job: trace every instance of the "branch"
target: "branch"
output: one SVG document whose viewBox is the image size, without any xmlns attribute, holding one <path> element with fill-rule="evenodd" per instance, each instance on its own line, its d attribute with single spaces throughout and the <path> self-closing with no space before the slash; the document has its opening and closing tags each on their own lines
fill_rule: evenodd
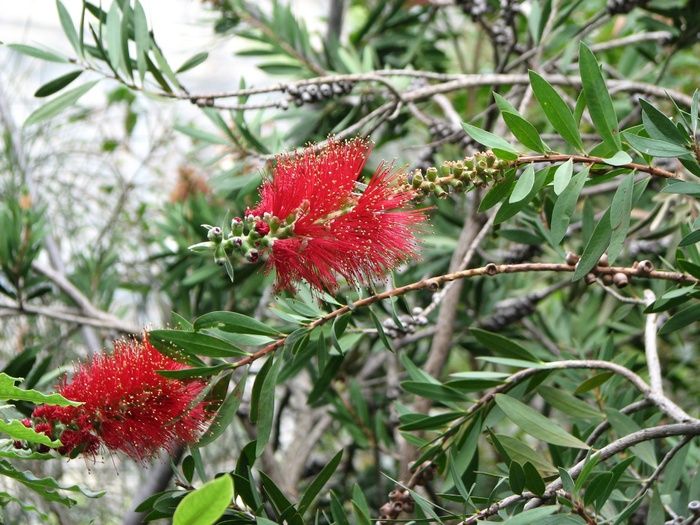
<svg viewBox="0 0 700 525">
<path fill-rule="evenodd" d="M 599 157 L 580 155 L 561 154 L 555 153 L 556 154 L 538 155 L 528 155 L 520 156 L 515 162 L 516 165 L 520 165 L 539 162 L 546 163 L 552 163 L 563 162 L 571 160 L 575 163 L 610 165 L 607 160 Z M 654 176 L 665 178 L 680 178 L 675 173 L 659 168 L 636 163 L 626 163 L 615 167 L 625 168 L 647 173 Z"/>
<path fill-rule="evenodd" d="M 313 329 L 358 308 L 369 306 L 386 299 L 403 295 L 410 292 L 426 289 L 438 290 L 441 285 L 460 279 L 516 273 L 543 272 L 574 272 L 576 267 L 563 263 L 538 263 L 506 264 L 498 265 L 491 263 L 483 267 L 468 269 L 435 277 L 428 278 L 361 299 L 333 311 L 315 320 L 307 325 L 307 329 Z M 695 283 L 699 280 L 686 273 L 651 270 L 645 265 L 639 265 L 635 267 L 606 267 L 598 266 L 591 271 L 599 275 L 621 273 L 633 277 L 665 280 L 680 283 Z M 284 346 L 287 335 L 246 357 L 234 362 L 230 365 L 233 369 L 248 365 Z"/>
<path fill-rule="evenodd" d="M 585 465 L 591 460 L 603 461 L 641 442 L 673 436 L 686 436 L 691 437 L 700 435 L 700 421 L 665 425 L 643 429 L 623 437 L 607 445 L 589 458 L 580 461 L 568 471 L 572 479 L 576 479 L 581 473 Z M 459 525 L 474 525 L 480 520 L 496 514 L 501 510 L 521 501 L 530 500 L 525 509 L 537 507 L 544 501 L 554 496 L 563 485 L 560 477 L 547 486 L 543 497 L 539 497 L 530 492 L 526 492 L 521 495 L 512 495 L 482 510 L 462 521 Z"/>
<path fill-rule="evenodd" d="M 651 313 L 646 316 L 644 337 L 645 345 L 645 354 L 650 380 L 651 390 L 663 396 L 662 375 L 656 340 L 657 335 L 656 330 L 656 325 L 657 317 L 656 313 Z M 647 305 L 652 304 L 656 299 L 655 294 L 649 289 L 644 290 L 644 299 Z"/>
<path fill-rule="evenodd" d="M 95 317 L 80 315 L 80 312 L 59 310 L 54 308 L 41 306 L 36 306 L 24 303 L 21 305 L 0 303 L 0 309 L 21 314 L 37 315 L 65 322 L 77 324 L 83 326 L 88 326 L 113 330 L 127 334 L 137 334 L 141 332 L 142 328 L 112 316 L 103 316 Z"/>
</svg>

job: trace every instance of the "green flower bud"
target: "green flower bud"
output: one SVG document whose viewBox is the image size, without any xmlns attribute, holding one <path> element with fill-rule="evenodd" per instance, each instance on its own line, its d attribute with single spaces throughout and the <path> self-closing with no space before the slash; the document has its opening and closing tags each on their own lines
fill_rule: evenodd
<svg viewBox="0 0 700 525">
<path fill-rule="evenodd" d="M 434 167 L 429 167 L 426 171 L 426 176 L 428 181 L 433 182 L 437 179 L 438 174 L 438 170 Z"/>
</svg>

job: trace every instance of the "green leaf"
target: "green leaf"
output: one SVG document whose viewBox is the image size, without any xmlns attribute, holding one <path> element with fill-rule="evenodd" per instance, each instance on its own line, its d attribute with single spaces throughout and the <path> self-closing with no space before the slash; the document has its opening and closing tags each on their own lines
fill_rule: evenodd
<svg viewBox="0 0 700 525">
<path fill-rule="evenodd" d="M 511 144 L 501 137 L 492 133 L 479 128 L 464 122 L 461 124 L 466 133 L 473 139 L 479 143 L 493 150 L 498 156 L 507 160 L 515 160 L 518 156 L 518 152 Z"/>
<path fill-rule="evenodd" d="M 526 207 L 539 192 L 549 177 L 548 173 L 551 168 L 546 168 L 535 173 L 535 181 L 531 190 L 525 198 L 514 203 L 506 202 L 500 207 L 496 214 L 495 220 L 495 224 L 499 224 L 514 216 Z"/>
<path fill-rule="evenodd" d="M 570 159 L 558 166 L 555 172 L 553 181 L 554 185 L 554 193 L 559 196 L 567 187 L 573 175 L 573 160 Z"/>
<path fill-rule="evenodd" d="M 194 68 L 204 62 L 209 56 L 208 52 L 200 52 L 191 57 L 182 64 L 176 71 L 176 73 L 181 73 L 189 70 Z"/>
<path fill-rule="evenodd" d="M 35 390 L 29 390 L 20 388 L 14 385 L 21 379 L 11 377 L 4 373 L 0 373 L 0 399 L 5 400 L 29 401 L 35 404 L 42 404 L 60 406 L 78 406 L 83 403 L 68 400 L 58 393 L 49 394 L 47 395 Z"/>
<path fill-rule="evenodd" d="M 506 112 L 502 112 L 502 116 L 505 122 L 517 140 L 526 147 L 539 153 L 545 153 L 548 149 L 542 140 L 536 129 L 532 124 L 516 113 Z"/>
<path fill-rule="evenodd" d="M 477 328 L 473 328 L 469 331 L 480 343 L 498 355 L 507 357 L 532 361 L 537 361 L 534 355 L 518 343 L 504 336 L 485 330 Z"/>
<path fill-rule="evenodd" d="M 56 502 L 69 507 L 76 504 L 77 501 L 61 493 L 61 491 L 66 491 L 80 493 L 90 498 L 95 498 L 103 496 L 105 492 L 94 492 L 78 485 L 73 485 L 65 486 L 61 485 L 53 478 L 49 477 L 39 478 L 29 471 L 17 471 L 8 461 L 0 461 L 0 476 L 8 477 L 16 480 L 25 486 L 41 495 L 44 500 L 51 502 Z"/>
<path fill-rule="evenodd" d="M 600 66 L 593 53 L 585 43 L 581 42 L 579 48 L 579 67 L 583 90 L 589 113 L 594 124 L 603 141 L 607 145 L 611 152 L 615 152 L 621 149 L 617 118 L 608 89 L 603 78 Z"/>
<path fill-rule="evenodd" d="M 505 178 L 490 189 L 483 198 L 479 206 L 479 211 L 483 212 L 493 207 L 501 201 L 510 193 L 514 183 L 516 171 L 515 169 L 511 169 L 506 174 Z"/>
<path fill-rule="evenodd" d="M 644 99 L 640 99 L 640 103 L 642 108 L 642 119 L 645 129 L 651 138 L 673 143 L 683 146 L 687 143 L 689 137 L 680 131 L 668 117 Z"/>
<path fill-rule="evenodd" d="M 309 507 L 336 470 L 342 458 L 343 450 L 340 450 L 324 467 L 305 490 L 297 506 L 299 514 L 303 514 Z"/>
<path fill-rule="evenodd" d="M 185 496 L 178 505 L 173 516 L 173 525 L 213 525 L 224 513 L 233 500 L 233 486 L 232 479 L 227 473 L 206 483 L 201 487 Z"/>
<path fill-rule="evenodd" d="M 98 80 L 94 80 L 62 94 L 36 109 L 35 111 L 30 114 L 23 124 L 25 127 L 39 123 L 55 116 L 74 104 L 93 87 L 97 84 Z"/>
<path fill-rule="evenodd" d="M 271 435 L 274 416 L 275 396 L 275 391 L 279 370 L 283 360 L 281 355 L 274 360 L 274 354 L 267 360 L 272 363 L 267 374 L 264 376 L 260 391 L 256 408 L 257 416 L 256 422 L 257 426 L 256 451 L 256 456 L 259 457 L 263 452 Z M 258 382 L 258 378 L 256 378 L 256 385 Z"/>
<path fill-rule="evenodd" d="M 255 319 L 236 312 L 220 311 L 215 311 L 203 315 L 197 318 L 193 323 L 195 332 L 207 328 L 217 328 L 225 332 L 273 336 L 279 336 L 280 332 L 275 329 L 268 326 Z"/>
<path fill-rule="evenodd" d="M 517 513 L 517 514 L 509 518 L 502 523 L 505 525 L 529 525 L 534 524 L 542 520 L 542 518 L 549 516 L 557 512 L 559 507 L 556 504 L 551 506 L 544 506 Z"/>
<path fill-rule="evenodd" d="M 699 320 L 700 320 L 700 304 L 693 304 L 675 314 L 666 321 L 659 331 L 660 335 L 668 334 L 685 327 Z"/>
<path fill-rule="evenodd" d="M 609 246 L 611 238 L 612 232 L 610 224 L 610 207 L 605 213 L 596 226 L 587 244 L 577 265 L 572 279 L 575 281 L 582 278 L 592 269 L 596 266 L 600 258 Z"/>
<path fill-rule="evenodd" d="M 134 36 L 137 54 L 137 66 L 142 84 L 145 77 L 146 72 L 148 68 L 147 63 L 146 56 L 150 48 L 150 38 L 148 29 L 148 25 L 145 13 L 139 0 L 136 0 L 134 7 Z"/>
<path fill-rule="evenodd" d="M 498 434 L 497 439 L 500 444 L 512 460 L 521 464 L 530 463 L 541 472 L 548 473 L 556 473 L 555 467 L 548 461 L 546 456 L 540 451 L 536 451 L 520 440 L 506 435 Z"/>
<path fill-rule="evenodd" d="M 580 137 L 578 126 L 570 108 L 553 87 L 543 78 L 535 72 L 530 69 L 529 76 L 533 92 L 547 118 L 554 128 L 571 146 L 580 151 L 584 151 L 584 147 Z"/>
<path fill-rule="evenodd" d="M 527 405 L 509 396 L 502 394 L 496 394 L 495 399 L 496 403 L 508 418 L 525 432 L 540 440 L 556 445 L 567 447 L 585 449 L 590 448 L 585 443 L 567 432 L 552 421 Z"/>
<path fill-rule="evenodd" d="M 535 172 L 532 164 L 528 164 L 516 182 L 508 201 L 510 203 L 515 203 L 519 202 L 528 196 L 534 185 L 535 179 Z"/>
<path fill-rule="evenodd" d="M 662 193 L 682 194 L 700 197 L 700 184 L 691 182 L 681 181 L 671 181 L 663 188 L 661 190 Z"/>
<path fill-rule="evenodd" d="M 525 484 L 526 488 L 538 496 L 542 496 L 545 491 L 545 485 L 544 481 L 535 467 L 530 462 L 526 462 L 523 466 L 523 471 L 525 479 Z"/>
<path fill-rule="evenodd" d="M 596 374 L 589 378 L 585 380 L 575 389 L 574 394 L 584 393 L 593 389 L 601 385 L 611 378 L 615 373 L 607 371 Z"/>
<path fill-rule="evenodd" d="M 694 230 L 682 238 L 678 246 L 686 246 L 694 244 L 700 241 L 700 230 Z"/>
<path fill-rule="evenodd" d="M 630 133 L 624 133 L 625 140 L 635 149 L 647 155 L 664 158 L 672 158 L 681 157 L 689 154 L 690 152 L 687 148 L 670 142 L 644 137 Z"/>
<path fill-rule="evenodd" d="M 157 370 L 158 374 L 164 377 L 181 380 L 184 379 L 189 379 L 197 377 L 205 377 L 214 375 L 222 371 L 230 370 L 230 364 L 220 364 L 212 366 L 192 367 L 176 370 Z"/>
<path fill-rule="evenodd" d="M 83 71 L 81 70 L 76 70 L 56 78 L 41 86 L 34 94 L 35 97 L 43 97 L 51 95 L 67 86 L 81 75 Z"/>
<path fill-rule="evenodd" d="M 547 386 L 540 386 L 538 389 L 539 394 L 543 397 L 548 404 L 566 414 L 575 418 L 599 420 L 604 417 L 598 410 L 564 390 Z"/>
<path fill-rule="evenodd" d="M 248 353 L 235 346 L 229 342 L 209 335 L 199 333 L 174 330 L 154 330 L 149 333 L 149 339 L 154 346 L 159 349 L 166 346 L 170 349 L 179 350 L 187 354 L 191 354 L 212 357 L 239 357 L 248 355 Z"/>
<path fill-rule="evenodd" d="M 605 158 L 601 159 L 607 164 L 614 166 L 620 166 L 631 163 L 633 160 L 627 152 L 623 151 L 618 151 L 610 157 Z"/>
<path fill-rule="evenodd" d="M 559 196 L 556 201 L 552 212 L 551 227 L 552 240 L 557 244 L 561 242 L 565 236 L 572 217 L 580 194 L 587 179 L 589 171 L 588 166 L 573 176 L 571 181 Z"/>
<path fill-rule="evenodd" d="M 33 428 L 26 427 L 21 421 L 17 420 L 5 421 L 0 419 L 0 432 L 6 434 L 11 438 L 15 440 L 24 441 L 32 443 L 36 443 L 46 445 L 55 448 L 61 446 L 61 442 L 58 440 L 53 440 L 45 434 L 36 432 Z"/>
<path fill-rule="evenodd" d="M 617 434 L 621 436 L 627 435 L 642 430 L 641 426 L 630 416 L 610 407 L 606 407 L 605 410 L 608 420 Z M 645 441 L 632 446 L 631 449 L 637 457 L 653 468 L 656 468 L 658 464 L 656 459 L 654 443 L 650 441 Z"/>
<path fill-rule="evenodd" d="M 15 51 L 28 56 L 52 62 L 63 63 L 67 63 L 68 59 L 55 53 L 29 45 L 19 44 L 8 44 L 7 47 Z"/>
<path fill-rule="evenodd" d="M 512 461 L 510 465 L 508 478 L 511 489 L 514 493 L 518 494 L 522 494 L 525 486 L 525 475 L 522 468 L 518 462 Z"/>
<path fill-rule="evenodd" d="M 216 440 L 227 428 L 235 416 L 242 400 L 246 384 L 248 371 L 246 370 L 233 390 L 226 398 L 219 408 L 209 427 L 197 442 L 198 447 L 204 446 Z"/>
<path fill-rule="evenodd" d="M 694 135 L 698 132 L 698 119 L 700 115 L 700 89 L 696 89 L 693 95 L 691 103 L 691 130 Z"/>
<path fill-rule="evenodd" d="M 78 34 L 69 13 L 60 0 L 56 0 L 56 4 L 61 25 L 66 36 L 77 54 L 82 55 Z"/>
<path fill-rule="evenodd" d="M 610 225 L 612 229 L 610 242 L 608 250 L 608 257 L 610 266 L 614 263 L 621 252 L 626 238 L 629 227 L 633 203 L 634 185 L 634 172 L 627 175 L 623 178 L 614 195 L 612 201 L 610 208 Z"/>
<path fill-rule="evenodd" d="M 112 2 L 107 15 L 106 30 L 107 51 L 110 63 L 114 71 L 117 72 L 121 69 L 123 64 L 121 42 L 121 20 L 119 6 L 118 2 Z"/>
</svg>

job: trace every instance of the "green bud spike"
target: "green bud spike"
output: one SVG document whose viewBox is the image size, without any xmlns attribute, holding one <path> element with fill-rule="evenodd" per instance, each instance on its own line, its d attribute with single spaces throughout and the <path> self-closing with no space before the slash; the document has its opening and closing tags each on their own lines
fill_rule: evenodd
<svg viewBox="0 0 700 525">
<path fill-rule="evenodd" d="M 438 174 L 438 170 L 434 167 L 429 167 L 426 171 L 426 176 L 428 181 L 433 182 L 437 179 Z"/>
</svg>

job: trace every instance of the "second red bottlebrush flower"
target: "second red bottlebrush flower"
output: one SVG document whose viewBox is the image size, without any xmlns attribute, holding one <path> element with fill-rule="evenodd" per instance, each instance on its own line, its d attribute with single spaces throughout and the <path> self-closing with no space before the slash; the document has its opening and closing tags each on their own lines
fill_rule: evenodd
<svg viewBox="0 0 700 525">
<path fill-rule="evenodd" d="M 58 451 L 69 456 L 79 453 L 95 457 L 102 445 L 112 452 L 121 452 L 139 461 L 149 460 L 161 450 L 172 452 L 178 445 L 195 442 L 209 418 L 203 403 L 194 403 L 204 387 L 203 381 L 170 379 L 158 374 L 157 370 L 180 370 L 187 367 L 161 354 L 146 340 L 127 340 L 115 342 L 113 354 L 100 354 L 78 367 L 72 379 L 59 385 L 57 391 L 69 400 L 83 402 L 78 406 L 59 407 L 43 405 L 36 408 L 32 416 L 36 427 L 49 425 L 55 438 L 59 438 L 63 445 Z"/>
<path fill-rule="evenodd" d="M 343 277 L 351 284 L 367 283 L 417 255 L 416 229 L 425 219 L 423 212 L 409 207 L 415 193 L 406 181 L 405 173 L 385 164 L 379 166 L 362 192 L 358 190 L 358 180 L 371 150 L 371 142 L 358 138 L 348 141 L 331 141 L 320 153 L 311 147 L 298 154 L 279 156 L 271 178 L 260 189 L 260 203 L 247 213 L 257 217 L 266 217 L 291 227 L 287 236 L 277 236 L 272 242 L 267 264 L 277 272 L 277 289 L 293 290 L 296 282 L 304 280 L 315 289 L 333 291 L 339 287 L 338 277 Z"/>
</svg>

